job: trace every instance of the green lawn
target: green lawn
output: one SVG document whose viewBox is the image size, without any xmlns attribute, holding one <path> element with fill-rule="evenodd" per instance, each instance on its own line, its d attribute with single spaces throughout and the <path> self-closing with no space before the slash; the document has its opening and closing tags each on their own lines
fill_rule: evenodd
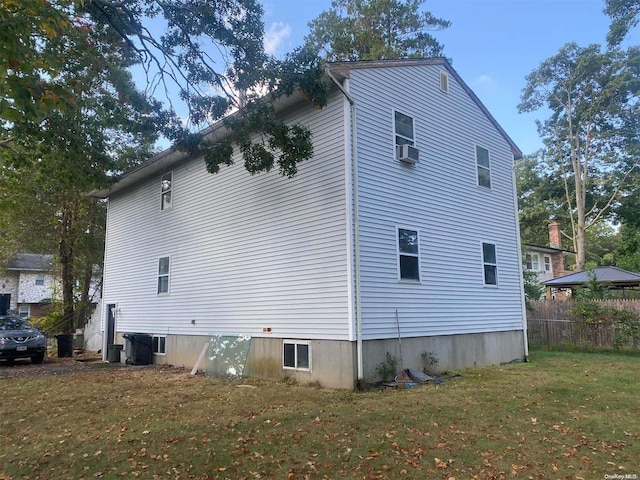
<svg viewBox="0 0 640 480">
<path fill-rule="evenodd" d="M 85 373 L 34 378 L 0 380 L 3 401 L 0 407 L 0 479 L 163 478 L 295 479 L 316 478 L 517 479 L 604 479 L 606 475 L 640 475 L 640 358 L 627 356 L 533 351 L 529 363 L 467 370 L 437 387 L 433 385 L 362 392 L 333 391 L 298 385 L 252 380 L 231 382 L 191 375 L 186 371 L 155 368 L 99 369 Z"/>
</svg>

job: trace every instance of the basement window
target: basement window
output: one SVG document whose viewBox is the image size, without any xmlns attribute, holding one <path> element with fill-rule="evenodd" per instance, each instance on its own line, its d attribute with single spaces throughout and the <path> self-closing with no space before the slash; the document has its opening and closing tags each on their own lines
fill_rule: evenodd
<svg viewBox="0 0 640 480">
<path fill-rule="evenodd" d="M 283 344 L 283 368 L 288 369 L 306 370 L 306 371 L 310 370 L 310 344 L 307 342 L 293 342 L 285 341 Z"/>
<path fill-rule="evenodd" d="M 160 336 L 154 335 L 152 338 L 152 350 L 153 354 L 160 355 L 166 355 L 166 336 Z"/>
</svg>

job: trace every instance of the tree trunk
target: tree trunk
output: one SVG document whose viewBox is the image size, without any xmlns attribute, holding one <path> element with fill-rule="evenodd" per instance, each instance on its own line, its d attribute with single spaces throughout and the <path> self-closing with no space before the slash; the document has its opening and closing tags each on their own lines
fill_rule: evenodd
<svg viewBox="0 0 640 480">
<path fill-rule="evenodd" d="M 62 208 L 62 216 L 60 222 L 59 258 L 61 267 L 62 297 L 63 307 L 64 329 L 65 333 L 71 333 L 74 329 L 75 324 L 74 299 L 73 291 L 74 287 L 73 262 L 73 239 L 71 234 L 71 230 L 73 225 L 73 209 L 67 204 Z"/>
<path fill-rule="evenodd" d="M 91 284 L 93 267 L 92 265 L 86 265 L 83 277 L 82 289 L 80 295 L 80 299 L 77 311 L 76 324 L 76 328 L 83 328 L 86 322 L 86 318 L 90 303 L 89 298 L 89 292 Z"/>
</svg>

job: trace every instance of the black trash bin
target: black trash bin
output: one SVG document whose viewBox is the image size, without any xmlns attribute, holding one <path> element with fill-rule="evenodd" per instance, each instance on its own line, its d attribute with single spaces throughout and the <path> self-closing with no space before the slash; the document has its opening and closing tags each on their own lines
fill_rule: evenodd
<svg viewBox="0 0 640 480">
<path fill-rule="evenodd" d="M 152 361 L 152 338 L 149 334 L 135 333 L 129 333 L 122 335 L 127 341 L 126 351 L 127 355 L 126 363 L 133 365 L 149 365 Z"/>
<path fill-rule="evenodd" d="M 58 358 L 67 357 L 73 357 L 73 334 L 62 334 L 60 335 L 56 335 L 58 350 Z"/>
<path fill-rule="evenodd" d="M 108 345 L 107 360 L 111 363 L 119 363 L 121 358 L 120 359 L 121 355 L 120 353 L 123 349 L 125 347 L 121 344 L 111 344 L 113 345 Z"/>
</svg>

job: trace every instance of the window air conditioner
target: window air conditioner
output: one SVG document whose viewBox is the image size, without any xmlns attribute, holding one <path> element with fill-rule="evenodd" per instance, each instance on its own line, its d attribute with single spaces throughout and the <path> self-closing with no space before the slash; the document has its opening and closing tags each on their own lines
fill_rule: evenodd
<svg viewBox="0 0 640 480">
<path fill-rule="evenodd" d="M 419 150 L 411 145 L 406 144 L 402 145 L 397 145 L 397 160 L 410 164 L 415 164 L 419 162 Z"/>
</svg>

